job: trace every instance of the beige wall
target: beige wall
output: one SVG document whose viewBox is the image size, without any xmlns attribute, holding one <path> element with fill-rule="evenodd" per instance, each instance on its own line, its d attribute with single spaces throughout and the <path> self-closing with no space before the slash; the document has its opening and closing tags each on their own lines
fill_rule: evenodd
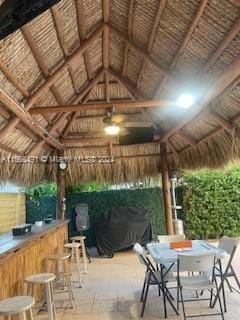
<svg viewBox="0 0 240 320">
<path fill-rule="evenodd" d="M 0 233 L 6 232 L 10 230 L 14 226 L 20 224 L 25 223 L 26 215 L 25 199 L 25 195 L 26 194 L 18 192 L 20 193 L 0 193 Z"/>
</svg>

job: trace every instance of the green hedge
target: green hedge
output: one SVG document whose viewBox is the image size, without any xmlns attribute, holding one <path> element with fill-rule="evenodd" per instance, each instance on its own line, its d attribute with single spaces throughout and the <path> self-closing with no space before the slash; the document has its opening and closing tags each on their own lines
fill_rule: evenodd
<svg viewBox="0 0 240 320">
<path fill-rule="evenodd" d="M 189 173 L 184 177 L 185 185 L 183 188 L 183 206 L 184 218 L 186 226 L 186 231 L 189 236 L 193 238 L 218 238 L 223 235 L 236 236 L 240 235 L 240 167 L 232 167 L 225 171 L 214 171 L 206 170 L 195 173 Z"/>
<path fill-rule="evenodd" d="M 102 221 L 106 211 L 110 208 L 120 206 L 131 206 L 140 207 L 148 209 L 150 219 L 152 223 L 154 232 L 156 234 L 165 234 L 165 222 L 163 206 L 162 192 L 160 188 L 146 188 L 148 189 L 122 190 L 115 190 L 96 192 L 68 192 L 66 198 L 66 214 L 67 218 L 71 219 L 74 208 L 77 203 L 87 203 L 89 207 L 91 225 L 91 229 L 87 233 L 88 245 L 94 245 L 95 243 L 93 228 L 94 224 Z M 39 196 L 39 194 L 36 195 L 32 192 L 27 195 L 26 209 L 27 207 L 27 221 L 31 223 L 35 222 L 37 220 L 41 220 L 48 216 L 49 214 L 54 216 L 55 212 L 56 198 L 54 194 L 50 196 L 44 195 Z M 70 221 L 69 230 L 70 235 L 75 235 L 72 224 Z"/>
</svg>

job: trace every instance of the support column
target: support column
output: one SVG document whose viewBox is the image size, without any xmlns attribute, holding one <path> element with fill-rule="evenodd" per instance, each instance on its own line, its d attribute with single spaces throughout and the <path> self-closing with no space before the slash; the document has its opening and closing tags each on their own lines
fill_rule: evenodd
<svg viewBox="0 0 240 320">
<path fill-rule="evenodd" d="M 65 170 L 60 169 L 59 164 L 58 162 L 57 167 L 57 190 L 56 209 L 56 218 L 62 220 L 66 219 L 65 218 Z M 58 154 L 58 158 L 60 158 L 64 156 L 64 152 L 63 150 L 59 150 L 57 156 Z"/>
<path fill-rule="evenodd" d="M 166 142 L 161 142 L 160 145 L 161 166 L 162 182 L 162 189 L 164 201 L 165 215 L 165 219 L 167 234 L 171 235 L 174 233 L 173 230 L 172 207 L 171 209 L 171 197 L 170 188 L 169 175 L 167 157 L 167 147 Z"/>
</svg>

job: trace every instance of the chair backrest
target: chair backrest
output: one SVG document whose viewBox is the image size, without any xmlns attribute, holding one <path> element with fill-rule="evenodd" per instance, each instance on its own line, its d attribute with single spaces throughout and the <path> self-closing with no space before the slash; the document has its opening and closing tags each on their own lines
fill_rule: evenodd
<svg viewBox="0 0 240 320">
<path fill-rule="evenodd" d="M 137 243 L 136 242 L 133 248 L 133 249 L 137 255 L 140 262 L 142 264 L 146 267 L 148 267 L 148 263 L 146 259 L 146 257 L 144 249 L 141 245 L 142 244 Z"/>
<path fill-rule="evenodd" d="M 215 257 L 215 253 L 211 252 L 212 253 L 202 254 L 179 254 L 178 257 L 178 269 L 180 272 L 185 271 L 201 272 L 212 273 L 214 267 Z"/>
<path fill-rule="evenodd" d="M 168 243 L 173 242 L 184 241 L 185 239 L 185 235 L 183 234 L 179 234 L 181 235 L 158 235 L 157 238 L 160 243 Z"/>
<path fill-rule="evenodd" d="M 227 236 L 222 236 L 219 242 L 218 248 L 219 248 L 225 251 L 231 256 L 233 255 L 236 249 L 238 244 L 238 240 L 235 239 Z"/>
</svg>

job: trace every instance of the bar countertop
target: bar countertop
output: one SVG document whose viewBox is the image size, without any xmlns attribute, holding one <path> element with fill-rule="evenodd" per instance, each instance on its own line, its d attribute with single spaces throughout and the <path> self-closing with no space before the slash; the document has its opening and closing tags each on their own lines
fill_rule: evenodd
<svg viewBox="0 0 240 320">
<path fill-rule="evenodd" d="M 49 232 L 51 232 L 58 228 L 64 224 L 66 224 L 70 221 L 66 220 L 55 220 L 48 224 L 44 224 L 40 227 L 33 224 L 32 227 L 31 232 L 28 233 L 24 235 L 18 236 L 13 236 L 11 231 L 0 235 L 0 259 L 3 258 L 7 254 L 18 251 L 18 250 L 26 245 L 30 242 L 42 237 Z"/>
</svg>

